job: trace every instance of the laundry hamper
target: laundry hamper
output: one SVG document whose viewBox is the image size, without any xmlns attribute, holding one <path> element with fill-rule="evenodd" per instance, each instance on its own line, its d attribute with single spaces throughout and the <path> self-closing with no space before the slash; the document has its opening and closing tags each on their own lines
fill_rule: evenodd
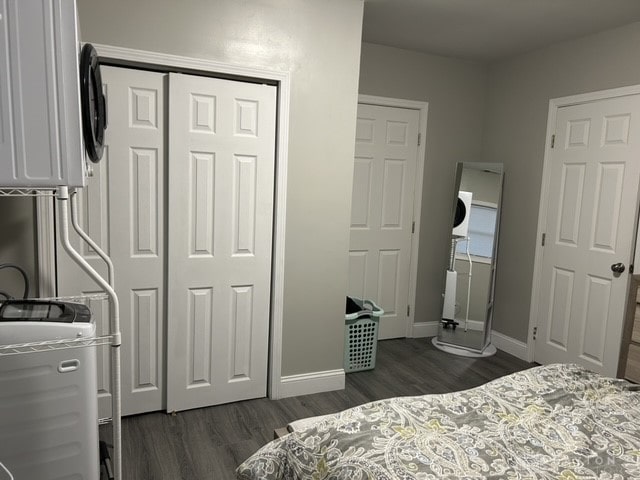
<svg viewBox="0 0 640 480">
<path fill-rule="evenodd" d="M 346 305 L 345 324 L 344 369 L 346 373 L 374 369 L 377 349 L 379 317 L 385 312 L 371 300 L 363 300 L 353 297 L 347 297 Z"/>
</svg>

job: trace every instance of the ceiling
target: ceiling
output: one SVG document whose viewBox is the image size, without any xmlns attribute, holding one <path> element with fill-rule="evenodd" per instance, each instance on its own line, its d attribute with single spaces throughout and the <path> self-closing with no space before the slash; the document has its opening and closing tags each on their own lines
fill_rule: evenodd
<svg viewBox="0 0 640 480">
<path fill-rule="evenodd" d="M 640 21 L 640 0 L 365 0 L 364 11 L 363 41 L 429 53 L 482 61 L 492 61 L 531 51 L 551 44 L 634 22 Z"/>
</svg>

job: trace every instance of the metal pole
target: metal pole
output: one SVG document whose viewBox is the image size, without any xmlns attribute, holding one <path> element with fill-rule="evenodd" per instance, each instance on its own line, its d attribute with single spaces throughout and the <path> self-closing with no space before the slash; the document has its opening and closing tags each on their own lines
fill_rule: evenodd
<svg viewBox="0 0 640 480">
<path fill-rule="evenodd" d="M 469 248 L 470 248 L 470 242 L 471 238 L 467 236 L 466 241 L 466 253 L 469 265 L 468 274 L 467 300 L 466 310 L 465 325 L 465 329 L 464 327 L 465 333 L 468 329 L 468 327 L 470 304 L 471 291 L 472 275 L 472 261 Z"/>
<path fill-rule="evenodd" d="M 119 325 L 119 304 L 117 296 L 112 287 L 72 246 L 69 240 L 69 218 L 68 214 L 69 200 L 69 191 L 67 186 L 61 186 L 57 192 L 58 210 L 60 221 L 61 242 L 65 251 L 108 295 L 110 304 L 110 333 L 113 338 L 111 345 L 111 371 L 112 417 L 114 460 L 114 476 L 115 480 L 121 480 L 122 470 L 121 437 L 121 383 L 120 370 L 121 364 L 120 355 L 121 335 Z M 101 250 L 97 247 L 96 251 Z"/>
<path fill-rule="evenodd" d="M 77 192 L 75 190 L 70 192 L 71 218 L 71 224 L 76 232 L 102 259 L 106 263 L 108 271 L 108 281 L 111 287 L 115 289 L 114 278 L 114 269 L 113 264 L 110 258 L 87 233 L 83 231 L 78 222 Z"/>
</svg>

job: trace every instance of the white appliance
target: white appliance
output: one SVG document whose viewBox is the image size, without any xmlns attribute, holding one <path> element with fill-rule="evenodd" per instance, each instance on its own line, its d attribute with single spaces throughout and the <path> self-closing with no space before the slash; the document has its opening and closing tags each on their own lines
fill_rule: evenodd
<svg viewBox="0 0 640 480">
<path fill-rule="evenodd" d="M 0 461 L 16 480 L 49 480 L 65 478 L 83 480 L 99 480 L 96 360 L 96 346 L 89 346 L 4 356 L 0 357 Z M 0 345 L 10 345 L 73 338 L 89 338 L 95 336 L 96 324 L 92 321 L 86 322 L 63 323 L 51 321 L 0 321 Z"/>
<path fill-rule="evenodd" d="M 84 152 L 83 139 L 91 160 L 97 161 L 101 153 L 103 131 L 106 126 L 106 114 L 96 57 L 84 52 L 81 60 L 75 0 L 7 0 L 0 3 L 0 160 L 0 188 L 53 188 L 61 186 L 85 187 L 88 168 Z"/>
<path fill-rule="evenodd" d="M 454 225 L 452 233 L 453 237 L 467 237 L 468 235 L 469 221 L 471 209 L 472 198 L 473 192 L 459 191 Z"/>
</svg>

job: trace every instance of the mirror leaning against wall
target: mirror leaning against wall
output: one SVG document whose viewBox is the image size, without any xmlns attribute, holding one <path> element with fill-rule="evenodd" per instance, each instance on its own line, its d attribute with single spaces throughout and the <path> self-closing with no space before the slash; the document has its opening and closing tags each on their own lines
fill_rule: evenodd
<svg viewBox="0 0 640 480">
<path fill-rule="evenodd" d="M 502 189 L 504 172 L 502 163 L 457 163 L 452 228 L 447 234 L 451 246 L 449 254 L 443 294 L 442 320 L 439 325 L 438 334 L 433 340 L 434 346 L 451 353 L 467 356 L 487 356 L 496 353 L 490 338 L 493 310 L 493 294 L 494 290 Z"/>
</svg>

